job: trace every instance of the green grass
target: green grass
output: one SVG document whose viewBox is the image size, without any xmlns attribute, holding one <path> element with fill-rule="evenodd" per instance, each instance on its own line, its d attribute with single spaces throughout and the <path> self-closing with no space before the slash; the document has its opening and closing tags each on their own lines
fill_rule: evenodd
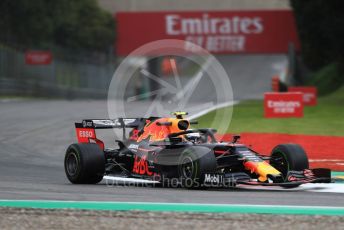
<svg viewBox="0 0 344 230">
<path fill-rule="evenodd" d="M 318 99 L 318 105 L 314 107 L 305 107 L 303 118 L 278 118 L 268 119 L 264 118 L 263 101 L 246 101 L 234 106 L 232 121 L 227 132 L 230 133 L 255 132 L 260 133 L 275 133 L 298 134 L 325 135 L 344 136 L 344 87 L 342 87 L 331 95 L 324 97 Z M 199 118 L 199 127 L 208 127 L 212 124 L 210 122 L 217 111 L 214 111 Z"/>
</svg>

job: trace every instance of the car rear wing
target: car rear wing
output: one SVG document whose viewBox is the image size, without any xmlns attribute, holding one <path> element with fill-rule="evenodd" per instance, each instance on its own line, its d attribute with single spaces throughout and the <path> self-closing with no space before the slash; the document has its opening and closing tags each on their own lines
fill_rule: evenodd
<svg viewBox="0 0 344 230">
<path fill-rule="evenodd" d="M 76 132 L 77 138 L 79 143 L 88 143 L 92 142 L 97 143 L 103 150 L 104 148 L 104 144 L 101 140 L 97 139 L 95 130 L 98 129 L 108 129 L 121 128 L 123 131 L 123 139 L 126 139 L 125 134 L 125 129 L 128 128 L 137 128 L 145 124 L 146 119 L 144 118 L 118 118 L 116 119 L 85 119 L 80 122 L 75 123 Z"/>
<path fill-rule="evenodd" d="M 80 123 L 75 123 L 76 127 L 85 128 L 102 129 L 121 128 L 135 128 L 141 125 L 146 119 L 142 118 L 119 118 L 115 119 L 85 119 Z"/>
</svg>

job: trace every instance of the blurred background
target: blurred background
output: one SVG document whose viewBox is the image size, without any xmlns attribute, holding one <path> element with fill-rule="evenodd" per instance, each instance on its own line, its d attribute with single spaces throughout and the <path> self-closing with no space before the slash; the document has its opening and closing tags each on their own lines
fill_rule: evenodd
<svg viewBox="0 0 344 230">
<path fill-rule="evenodd" d="M 67 99 L 80 98 L 105 98 L 110 81 L 117 66 L 123 58 L 136 48 L 148 42 L 161 39 L 173 38 L 191 41 L 207 49 L 217 57 L 230 76 L 234 90 L 234 99 L 262 98 L 262 93 L 271 90 L 271 78 L 278 76 L 283 91 L 285 85 L 316 85 L 321 96 L 334 91 L 343 84 L 343 53 L 344 22 L 342 13 L 343 3 L 337 0 L 329 1 L 322 0 L 306 1 L 271 0 L 234 0 L 222 1 L 196 0 L 186 1 L 123 0 L 47 1 L 3 0 L 0 4 L 1 15 L 0 28 L 0 95 L 5 96 L 21 96 L 63 98 Z M 255 31 L 235 31 L 234 24 L 231 31 L 193 31 L 192 24 L 187 24 L 189 19 L 205 20 L 226 18 L 236 20 L 235 16 L 239 20 L 256 20 L 259 28 Z M 130 97 L 139 91 L 143 92 L 154 90 L 154 84 L 139 78 L 128 91 Z M 161 58 L 149 67 L 160 76 L 168 76 L 171 72 L 167 63 Z M 183 74 L 182 78 L 194 74 L 196 68 L 181 59 L 177 64 Z M 185 32 L 178 33 L 179 23 L 186 23 Z M 191 26 L 188 32 L 186 26 Z"/>
</svg>

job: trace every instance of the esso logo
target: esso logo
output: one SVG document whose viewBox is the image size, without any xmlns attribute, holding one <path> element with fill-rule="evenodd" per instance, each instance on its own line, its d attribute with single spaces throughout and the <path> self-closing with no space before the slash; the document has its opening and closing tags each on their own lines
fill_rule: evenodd
<svg viewBox="0 0 344 230">
<path fill-rule="evenodd" d="M 85 138 L 89 138 L 93 137 L 93 132 L 91 131 L 81 130 L 83 131 L 79 131 L 79 136 Z"/>
</svg>

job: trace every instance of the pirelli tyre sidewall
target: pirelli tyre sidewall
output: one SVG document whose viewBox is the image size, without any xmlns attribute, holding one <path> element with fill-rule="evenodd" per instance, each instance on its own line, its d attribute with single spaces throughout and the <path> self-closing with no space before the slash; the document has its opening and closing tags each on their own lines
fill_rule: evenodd
<svg viewBox="0 0 344 230">
<path fill-rule="evenodd" d="M 307 155 L 303 148 L 299 145 L 295 144 L 282 144 L 277 146 L 272 150 L 272 152 L 270 162 L 270 164 L 282 173 L 285 180 L 287 180 L 287 175 L 289 171 L 302 171 L 309 168 L 309 163 Z"/>
<path fill-rule="evenodd" d="M 95 184 L 101 181 L 103 178 L 105 170 L 105 157 L 103 152 L 97 144 L 89 143 L 81 143 L 77 144 L 73 144 L 69 146 L 66 152 L 65 157 L 64 163 L 65 171 L 67 177 L 70 182 L 76 184 Z"/>
<path fill-rule="evenodd" d="M 214 157 L 214 152 L 210 149 L 206 147 L 197 146 L 193 146 L 188 148 L 184 150 L 180 157 L 179 156 L 178 172 L 181 182 L 182 187 L 191 189 L 192 188 L 199 188 L 203 187 L 204 178 L 206 173 L 215 173 L 217 165 L 215 155 Z"/>
</svg>

